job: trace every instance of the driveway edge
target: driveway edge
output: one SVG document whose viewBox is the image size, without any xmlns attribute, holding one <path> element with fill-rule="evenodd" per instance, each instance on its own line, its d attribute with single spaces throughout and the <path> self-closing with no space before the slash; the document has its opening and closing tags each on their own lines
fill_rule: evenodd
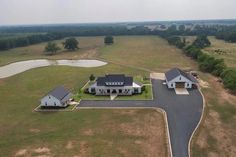
<svg viewBox="0 0 236 157">
<path fill-rule="evenodd" d="M 190 138 L 188 145 L 188 151 L 189 157 L 191 157 L 191 145 L 193 137 L 198 129 L 200 125 L 202 122 L 204 116 L 205 106 L 206 106 L 205 102 L 206 102 L 203 94 L 201 90 L 199 90 L 200 93 L 202 97 L 203 101 L 203 107 L 201 117 L 199 122 L 198 123 L 198 124 L 194 130 Z"/>
</svg>

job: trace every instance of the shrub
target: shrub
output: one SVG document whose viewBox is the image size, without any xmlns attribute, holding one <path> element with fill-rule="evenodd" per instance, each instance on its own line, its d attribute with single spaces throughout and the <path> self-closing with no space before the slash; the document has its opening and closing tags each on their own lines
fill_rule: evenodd
<svg viewBox="0 0 236 157">
<path fill-rule="evenodd" d="M 146 91 L 146 86 L 142 86 L 141 91 L 143 91 L 141 92 Z"/>
<path fill-rule="evenodd" d="M 233 91 L 236 91 L 236 69 L 228 69 L 224 71 L 221 75 L 221 76 L 223 80 L 223 84 L 224 82 L 225 87 Z"/>
<path fill-rule="evenodd" d="M 111 36 L 106 36 L 104 39 L 104 43 L 107 44 L 113 44 L 114 42 L 114 38 Z"/>
<path fill-rule="evenodd" d="M 90 81 L 94 81 L 95 79 L 95 77 L 92 73 L 89 78 Z"/>
</svg>

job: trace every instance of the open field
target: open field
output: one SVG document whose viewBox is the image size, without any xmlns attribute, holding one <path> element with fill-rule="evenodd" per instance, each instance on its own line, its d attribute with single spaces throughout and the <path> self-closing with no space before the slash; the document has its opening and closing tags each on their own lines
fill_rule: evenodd
<svg viewBox="0 0 236 157">
<path fill-rule="evenodd" d="M 236 67 L 236 43 L 230 43 L 226 42 L 223 40 L 219 40 L 212 36 L 207 38 L 211 41 L 211 46 L 207 48 L 204 49 L 204 53 L 205 52 L 216 57 L 217 58 L 223 58 L 228 66 L 231 67 Z"/>
<path fill-rule="evenodd" d="M 100 49 L 101 54 L 99 57 L 103 58 L 106 60 L 125 65 L 144 68 L 147 69 L 160 72 L 163 72 L 172 67 L 189 68 L 193 66 L 195 63 L 185 56 L 181 55 L 181 51 L 173 46 L 168 45 L 168 43 L 164 40 L 159 37 L 155 36 L 126 36 L 124 37 L 116 37 L 114 45 L 107 46 Z"/>
<path fill-rule="evenodd" d="M 111 111 L 102 111 L 92 110 L 67 113 L 54 113 L 48 114 L 32 113 L 31 111 L 38 105 L 40 97 L 56 86 L 62 84 L 73 91 L 78 91 L 86 82 L 90 74 L 92 73 L 98 76 L 108 73 L 124 73 L 130 75 L 140 75 L 149 77 L 149 73 L 135 69 L 139 67 L 146 68 L 153 71 L 162 72 L 174 66 L 179 66 L 183 68 L 191 68 L 196 70 L 197 64 L 189 58 L 185 56 L 180 50 L 168 45 L 168 43 L 158 37 L 150 36 L 143 37 L 139 36 L 128 36 L 124 37 L 115 37 L 115 45 L 103 47 L 103 37 L 93 37 L 80 39 L 80 44 L 85 46 L 78 51 L 70 53 L 64 52 L 54 56 L 44 56 L 42 52 L 44 47 L 41 44 L 30 46 L 26 48 L 19 48 L 5 52 L 0 52 L 0 63 L 1 65 L 18 60 L 22 60 L 36 58 L 48 58 L 53 59 L 70 58 L 77 59 L 91 57 L 101 57 L 114 62 L 135 67 L 136 68 L 129 68 L 115 64 L 109 64 L 103 67 L 95 68 L 76 68 L 60 66 L 34 69 L 10 78 L 0 80 L 0 109 L 1 111 L 0 118 L 0 134 L 0 154 L 4 156 L 13 155 L 19 150 L 28 149 L 35 149 L 39 147 L 48 147 L 54 153 L 68 150 L 63 148 L 68 144 L 76 146 L 67 154 L 73 156 L 75 152 L 80 151 L 80 147 L 86 146 L 90 151 L 99 150 L 104 154 L 108 151 L 107 156 L 118 154 L 116 150 L 111 149 L 112 153 L 109 152 L 110 148 L 106 147 L 102 149 L 103 144 L 101 138 L 106 139 L 103 141 L 112 141 L 112 135 L 106 134 L 106 121 L 122 119 L 123 118 L 112 117 Z M 217 78 L 205 73 L 200 73 L 201 78 L 209 83 L 209 88 L 202 89 L 207 102 L 205 117 L 196 136 L 194 138 L 192 149 L 193 157 L 220 157 L 224 156 L 233 157 L 235 153 L 236 138 L 235 133 L 236 128 L 235 124 L 235 111 L 236 97 L 230 94 L 217 82 Z M 91 127 L 93 124 L 99 124 L 94 127 L 105 125 L 104 134 L 99 134 L 98 138 L 90 137 L 86 139 L 80 133 L 82 128 Z M 118 137 L 115 141 L 133 152 L 139 152 L 142 150 L 137 148 L 128 141 L 124 143 L 125 139 Z M 104 115 L 109 117 L 102 122 L 97 120 L 101 119 Z M 80 144 L 81 139 L 85 141 L 91 141 L 89 142 Z M 160 140 L 156 144 L 164 144 Z M 99 152 L 92 156 L 100 156 Z M 116 143 L 113 148 L 118 148 Z M 37 134 L 30 132 L 36 132 L 41 131 Z M 119 138 L 124 140 L 118 142 Z M 130 136 L 130 140 L 135 139 Z M 67 123 L 70 119 L 71 123 Z M 139 128 L 143 128 L 142 124 Z M 134 118 L 141 118 L 137 116 Z"/>
<path fill-rule="evenodd" d="M 167 148 L 165 141 L 164 121 L 162 114 L 152 110 L 83 110 L 72 112 L 36 113 L 31 111 L 39 104 L 39 99 L 50 90 L 57 85 L 61 84 L 73 91 L 82 87 L 91 73 L 97 75 L 101 75 L 107 72 L 123 72 L 127 74 L 148 74 L 145 72 L 127 68 L 124 70 L 121 66 L 109 65 L 94 69 L 65 67 L 63 66 L 40 68 L 28 71 L 9 78 L 0 80 L 0 108 L 1 112 L 0 117 L 0 152 L 1 156 L 13 156 L 17 154 L 24 156 L 51 155 L 49 156 L 63 156 L 67 153 L 67 156 L 121 156 L 158 156 L 165 157 Z"/>
<path fill-rule="evenodd" d="M 99 48 L 103 46 L 103 37 L 78 37 L 80 49 L 77 50 L 73 52 L 69 52 L 63 49 L 62 42 L 65 40 L 58 40 L 53 42 L 56 42 L 61 48 L 62 50 L 59 51 L 57 55 L 51 56 L 45 55 L 44 52 L 45 45 L 48 43 L 43 43 L 29 46 L 25 47 L 17 48 L 5 51 L 0 51 L 0 65 L 3 65 L 14 62 L 19 61 L 25 60 L 42 58 L 43 59 L 79 59 L 90 58 L 94 56 L 96 56 L 97 50 Z"/>
<path fill-rule="evenodd" d="M 206 107 L 205 112 L 204 119 L 200 128 L 195 136 L 193 141 L 192 152 L 193 157 L 234 157 L 236 153 L 236 136 L 235 132 L 236 128 L 236 96 L 229 93 L 223 88 L 223 85 L 216 81 L 218 79 L 208 74 L 203 73 L 200 75 L 203 80 L 208 82 L 210 88 L 203 88 L 202 90 L 206 100 Z"/>
</svg>

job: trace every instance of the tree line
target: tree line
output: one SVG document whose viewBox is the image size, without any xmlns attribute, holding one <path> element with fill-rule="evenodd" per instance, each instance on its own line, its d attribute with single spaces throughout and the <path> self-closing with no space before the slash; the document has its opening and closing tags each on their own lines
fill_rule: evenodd
<svg viewBox="0 0 236 157">
<path fill-rule="evenodd" d="M 214 57 L 203 52 L 202 49 L 211 45 L 211 44 L 206 35 L 201 35 L 196 38 L 196 39 L 191 45 L 187 46 L 184 37 L 182 40 L 181 37 L 175 36 L 167 37 L 165 38 L 169 43 L 170 44 L 174 45 L 179 48 L 183 50 L 184 54 L 191 58 L 195 60 L 199 63 L 199 68 L 201 71 L 210 73 L 214 75 L 222 78 L 225 87 L 235 92 L 236 90 L 236 69 L 234 68 L 228 68 L 225 63 L 223 59 L 218 59 Z"/>
<path fill-rule="evenodd" d="M 236 26 L 218 26 L 196 25 L 194 29 L 186 28 L 185 25 L 180 25 L 178 28 L 177 25 L 172 25 L 166 30 L 151 30 L 143 25 L 139 25 L 130 29 L 126 26 L 118 25 L 110 25 L 78 26 L 73 26 L 67 25 L 69 26 L 45 26 L 23 27 L 17 27 L 0 29 L 0 33 L 45 33 L 41 34 L 30 35 L 23 37 L 18 37 L 7 39 L 0 39 L 0 50 L 6 50 L 18 47 L 21 47 L 39 43 L 62 39 L 67 37 L 82 36 L 105 36 L 118 35 L 116 36 L 123 35 L 158 35 L 165 38 L 172 36 L 181 36 L 204 35 L 211 35 L 215 36 L 219 39 L 222 39 L 231 42 L 236 42 Z"/>
</svg>

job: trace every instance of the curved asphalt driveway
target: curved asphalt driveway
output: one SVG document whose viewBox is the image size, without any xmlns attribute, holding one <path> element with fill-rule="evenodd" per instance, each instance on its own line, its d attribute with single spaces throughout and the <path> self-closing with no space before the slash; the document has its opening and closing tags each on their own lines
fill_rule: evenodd
<svg viewBox="0 0 236 157">
<path fill-rule="evenodd" d="M 198 123 L 200 120 L 203 108 L 203 99 L 200 92 L 197 89 L 189 90 L 189 95 L 176 95 L 174 90 L 169 90 L 166 86 L 162 84 L 162 80 L 152 79 L 153 89 L 153 100 L 141 101 L 98 101 L 82 100 L 77 108 L 89 107 L 96 108 L 105 108 L 110 107 L 108 108 L 117 107 L 137 107 L 135 108 L 142 107 L 155 107 L 160 108 L 166 111 L 168 120 L 170 138 L 172 149 L 172 153 L 173 157 L 189 157 L 188 150 L 188 144 L 191 136 Z"/>
</svg>

